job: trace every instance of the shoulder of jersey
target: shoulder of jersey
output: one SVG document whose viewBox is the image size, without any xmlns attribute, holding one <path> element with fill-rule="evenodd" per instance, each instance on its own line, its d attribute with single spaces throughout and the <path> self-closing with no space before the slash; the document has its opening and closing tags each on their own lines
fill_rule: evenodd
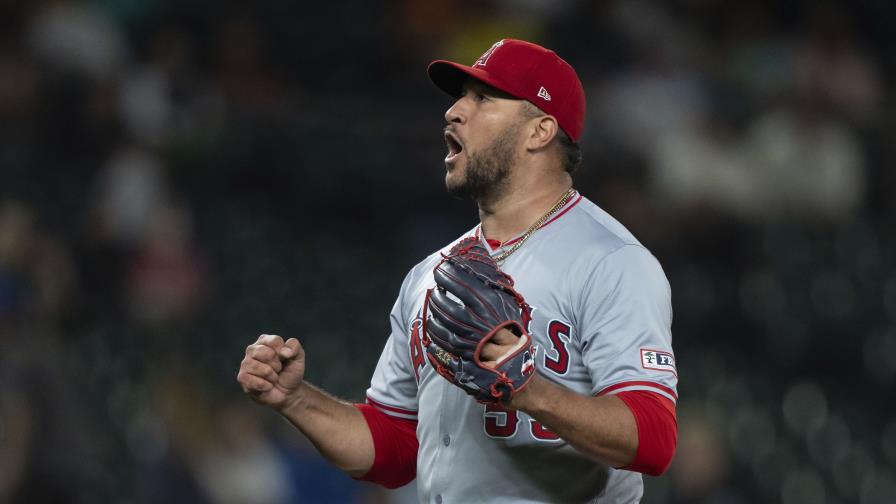
<svg viewBox="0 0 896 504">
<path fill-rule="evenodd" d="M 642 245 L 627 228 L 612 216 L 597 205 L 586 198 L 583 199 L 566 215 L 557 222 L 549 225 L 555 227 L 549 231 L 557 241 L 561 242 L 563 247 L 569 247 L 578 252 L 587 249 L 603 250 L 609 252 L 625 245 Z"/>
</svg>

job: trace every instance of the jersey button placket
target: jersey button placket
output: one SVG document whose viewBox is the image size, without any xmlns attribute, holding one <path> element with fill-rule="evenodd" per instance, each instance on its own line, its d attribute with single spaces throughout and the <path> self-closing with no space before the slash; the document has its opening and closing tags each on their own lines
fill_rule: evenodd
<svg viewBox="0 0 896 504">
<path fill-rule="evenodd" d="M 437 451 L 437 459 L 434 465 L 447 469 L 442 471 L 436 471 L 431 486 L 432 502 L 441 503 L 444 498 L 444 494 L 449 487 L 450 483 L 447 479 L 447 475 L 455 463 L 453 451 L 449 446 L 451 442 L 451 433 L 457 434 L 455 430 L 460 419 L 458 412 L 461 406 L 458 401 L 466 400 L 467 396 L 461 391 L 445 381 L 443 385 L 441 407 L 438 424 L 436 428 L 441 435 L 435 439 Z"/>
</svg>

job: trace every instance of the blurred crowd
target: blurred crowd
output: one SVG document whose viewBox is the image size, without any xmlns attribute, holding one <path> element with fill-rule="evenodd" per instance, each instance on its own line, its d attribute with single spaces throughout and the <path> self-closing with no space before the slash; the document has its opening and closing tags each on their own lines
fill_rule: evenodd
<svg viewBox="0 0 896 504">
<path fill-rule="evenodd" d="M 675 347 L 680 369 L 679 450 L 668 475 L 647 481 L 646 503 L 882 503 L 896 495 L 896 415 L 889 399 L 896 390 L 896 162 L 892 7 L 887 2 L 574 0 L 258 2 L 83 0 L 0 1 L 0 502 L 168 502 L 172 503 L 411 502 L 414 488 L 388 492 L 353 480 L 329 467 L 285 422 L 244 398 L 234 379 L 244 347 L 264 331 L 301 338 L 308 352 L 309 380 L 348 400 L 360 401 L 388 332 L 387 313 L 409 267 L 477 223 L 474 205 L 444 195 L 442 117 L 450 101 L 428 82 L 424 66 L 435 57 L 471 62 L 498 38 L 525 38 L 553 48 L 577 69 L 586 88 L 589 112 L 576 188 L 624 222 L 661 261 L 673 287 Z"/>
</svg>

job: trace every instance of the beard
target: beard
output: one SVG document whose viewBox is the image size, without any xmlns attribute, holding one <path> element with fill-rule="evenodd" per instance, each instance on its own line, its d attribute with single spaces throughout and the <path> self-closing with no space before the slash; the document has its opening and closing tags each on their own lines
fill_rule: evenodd
<svg viewBox="0 0 896 504">
<path fill-rule="evenodd" d="M 463 179 L 455 183 L 446 182 L 446 189 L 450 195 L 460 198 L 469 198 L 478 202 L 495 199 L 503 193 L 507 186 L 512 164 L 515 160 L 516 141 L 522 124 L 518 123 L 507 128 L 480 152 L 476 153 L 471 152 L 467 154 L 467 162 Z"/>
</svg>

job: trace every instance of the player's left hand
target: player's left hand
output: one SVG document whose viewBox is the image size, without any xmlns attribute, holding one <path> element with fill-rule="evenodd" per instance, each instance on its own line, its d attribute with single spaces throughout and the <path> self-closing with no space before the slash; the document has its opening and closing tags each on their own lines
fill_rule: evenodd
<svg viewBox="0 0 896 504">
<path fill-rule="evenodd" d="M 428 291 L 424 306 L 423 337 L 429 363 L 444 377 L 481 402 L 509 402 L 515 392 L 522 390 L 534 374 L 534 361 L 536 349 L 526 328 L 530 320 L 531 310 L 520 293 L 515 290 L 513 280 L 501 270 L 476 238 L 468 238 L 458 243 L 434 269 L 435 288 Z"/>
</svg>

